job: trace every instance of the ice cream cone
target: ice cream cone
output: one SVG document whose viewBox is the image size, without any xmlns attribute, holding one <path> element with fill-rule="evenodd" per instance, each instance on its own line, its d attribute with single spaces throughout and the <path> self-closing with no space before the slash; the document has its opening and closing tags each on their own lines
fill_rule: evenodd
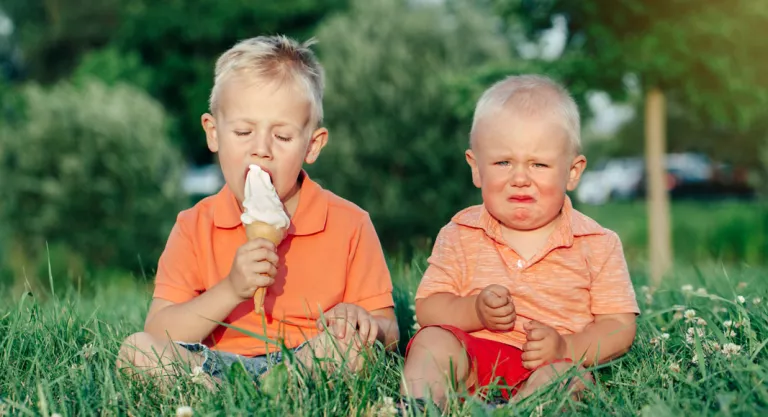
<svg viewBox="0 0 768 417">
<path fill-rule="evenodd" d="M 248 240 L 253 240 L 257 238 L 263 238 L 269 240 L 277 247 L 285 237 L 285 230 L 283 229 L 277 228 L 267 223 L 256 221 L 245 225 L 246 233 Z M 254 295 L 254 309 L 257 314 L 262 314 L 266 291 L 266 287 L 259 287 Z"/>
</svg>

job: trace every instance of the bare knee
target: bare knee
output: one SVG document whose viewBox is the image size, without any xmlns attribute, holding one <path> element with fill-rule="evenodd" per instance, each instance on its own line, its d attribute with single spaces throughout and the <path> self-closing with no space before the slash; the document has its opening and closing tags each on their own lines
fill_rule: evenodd
<svg viewBox="0 0 768 417">
<path fill-rule="evenodd" d="M 437 327 L 429 327 L 423 329 L 417 333 L 412 342 L 409 352 L 409 357 L 412 355 L 419 356 L 428 355 L 433 356 L 435 360 L 442 362 L 463 354 L 464 350 L 462 345 L 458 339 L 450 331 Z"/>
<path fill-rule="evenodd" d="M 134 366 L 139 367 L 150 367 L 158 364 L 159 360 L 158 356 L 162 350 L 163 344 L 158 341 L 149 333 L 139 332 L 128 336 L 123 342 L 119 351 L 117 363 L 118 368 Z"/>
</svg>

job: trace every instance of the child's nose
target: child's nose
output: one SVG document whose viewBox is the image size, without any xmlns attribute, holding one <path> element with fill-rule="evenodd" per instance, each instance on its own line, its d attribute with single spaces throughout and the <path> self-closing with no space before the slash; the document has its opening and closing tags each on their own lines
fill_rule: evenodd
<svg viewBox="0 0 768 417">
<path fill-rule="evenodd" d="M 271 142 L 268 135 L 264 134 L 259 134 L 254 136 L 250 144 L 250 155 L 255 158 L 262 159 L 271 159 L 272 155 L 271 148 Z"/>
<path fill-rule="evenodd" d="M 524 167 L 517 166 L 511 170 L 510 184 L 514 186 L 522 187 L 530 184 L 530 178 L 527 169 Z"/>
</svg>

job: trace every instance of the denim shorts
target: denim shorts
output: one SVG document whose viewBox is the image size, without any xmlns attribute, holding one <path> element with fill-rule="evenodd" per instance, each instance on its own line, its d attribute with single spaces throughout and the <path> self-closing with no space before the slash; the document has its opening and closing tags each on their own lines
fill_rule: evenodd
<svg viewBox="0 0 768 417">
<path fill-rule="evenodd" d="M 176 342 L 177 345 L 186 349 L 191 352 L 201 354 L 204 359 L 201 365 L 203 372 L 211 376 L 220 380 L 235 363 L 240 363 L 244 369 L 252 378 L 255 381 L 272 367 L 279 364 L 283 361 L 283 353 L 279 350 L 263 355 L 252 357 L 245 356 L 228 352 L 213 350 L 206 346 L 200 343 L 194 343 Z M 295 353 L 304 347 L 307 343 L 304 343 L 291 350 Z"/>
</svg>

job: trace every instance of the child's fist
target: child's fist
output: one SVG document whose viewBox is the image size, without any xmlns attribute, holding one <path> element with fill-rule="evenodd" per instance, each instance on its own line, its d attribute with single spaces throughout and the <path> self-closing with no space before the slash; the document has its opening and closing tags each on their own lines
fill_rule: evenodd
<svg viewBox="0 0 768 417">
<path fill-rule="evenodd" d="M 566 353 L 566 341 L 554 328 L 536 321 L 531 321 L 523 325 L 526 332 L 527 342 L 523 346 L 523 355 L 522 353 L 523 366 L 527 369 L 532 370 L 556 360 L 564 358 Z"/>
<path fill-rule="evenodd" d="M 277 272 L 276 266 L 278 262 L 278 258 L 274 244 L 267 240 L 262 238 L 258 238 L 250 241 L 241 246 L 237 251 L 232 265 L 230 273 L 227 278 L 235 294 L 241 299 L 246 300 L 253 297 L 256 290 L 260 287 L 266 287 L 274 284 L 274 277 Z"/>
<path fill-rule="evenodd" d="M 476 300 L 475 307 L 480 321 L 485 328 L 492 331 L 508 331 L 513 328 L 516 318 L 515 307 L 508 289 L 499 285 L 490 285 L 481 291 Z"/>
</svg>

